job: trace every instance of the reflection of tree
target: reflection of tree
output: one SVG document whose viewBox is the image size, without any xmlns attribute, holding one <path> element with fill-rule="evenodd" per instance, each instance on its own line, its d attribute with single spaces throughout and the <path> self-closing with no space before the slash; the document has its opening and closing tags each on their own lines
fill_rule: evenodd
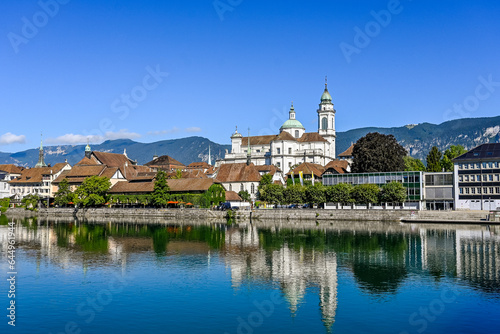
<svg viewBox="0 0 500 334">
<path fill-rule="evenodd" d="M 83 224 L 76 228 L 75 239 L 75 243 L 80 246 L 83 251 L 89 252 L 93 252 L 108 253 L 108 238 L 105 227 L 100 225 L 89 225 Z"/>
<path fill-rule="evenodd" d="M 161 255 L 165 254 L 167 245 L 169 240 L 169 236 L 168 233 L 166 229 L 158 229 L 153 232 L 153 248 L 155 252 L 159 255 Z"/>
<path fill-rule="evenodd" d="M 383 264 L 377 265 L 368 264 L 361 259 L 355 259 L 362 261 L 353 263 L 352 267 L 354 275 L 360 284 L 362 288 L 366 289 L 370 292 L 378 294 L 383 293 L 394 293 L 407 276 L 407 272 L 404 266 L 403 267 L 393 266 L 388 266 Z"/>
</svg>

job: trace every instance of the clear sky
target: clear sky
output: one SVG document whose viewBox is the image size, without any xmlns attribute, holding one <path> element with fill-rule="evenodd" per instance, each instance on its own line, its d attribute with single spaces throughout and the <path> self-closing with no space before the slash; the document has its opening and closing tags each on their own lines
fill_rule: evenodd
<svg viewBox="0 0 500 334">
<path fill-rule="evenodd" d="M 500 114 L 500 1 L 473 0 L 309 1 L 208 0 L 204 1 L 48 0 L 6 0 L 0 2 L 0 152 L 14 152 L 39 146 L 41 131 L 46 145 L 85 143 L 88 136 L 93 144 L 105 139 L 126 138 L 145 142 L 199 135 L 220 143 L 228 143 L 236 125 L 246 136 L 249 127 L 252 135 L 276 133 L 286 118 L 292 100 L 299 119 L 308 131 L 317 131 L 316 111 L 324 86 L 324 78 L 328 75 L 328 87 L 335 105 L 337 131 L 370 126 L 390 127 L 423 122 L 438 123 L 454 118 L 496 116 Z"/>
</svg>

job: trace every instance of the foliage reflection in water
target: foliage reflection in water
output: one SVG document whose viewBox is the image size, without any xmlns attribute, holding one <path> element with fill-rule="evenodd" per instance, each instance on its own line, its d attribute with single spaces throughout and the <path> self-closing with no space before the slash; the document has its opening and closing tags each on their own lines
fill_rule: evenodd
<svg viewBox="0 0 500 334">
<path fill-rule="evenodd" d="M 190 222 L 156 224 L 134 223 L 84 223 L 76 221 L 52 221 L 31 218 L 16 221 L 17 260 L 19 267 L 19 304 L 29 306 L 18 311 L 20 332 L 63 332 L 68 322 L 83 332 L 101 333 L 122 331 L 134 333 L 168 328 L 168 332 L 241 333 L 272 333 L 277 332 L 300 333 L 350 332 L 439 333 L 444 331 L 467 332 L 490 332 L 500 324 L 500 229 L 492 226 L 418 226 L 394 224 L 374 224 L 336 223 L 328 226 L 286 227 L 282 223 L 238 226 L 212 223 Z M 6 269 L 7 219 L 3 215 L 0 219 L 0 233 L 2 245 L 2 269 Z M 117 292 L 109 287 L 116 286 L 114 276 L 127 283 Z M 62 296 L 56 299 L 51 293 Z"/>
</svg>

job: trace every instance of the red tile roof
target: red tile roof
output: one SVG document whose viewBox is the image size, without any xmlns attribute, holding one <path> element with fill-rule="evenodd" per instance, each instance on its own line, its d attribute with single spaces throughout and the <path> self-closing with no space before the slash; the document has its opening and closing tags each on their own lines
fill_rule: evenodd
<svg viewBox="0 0 500 334">
<path fill-rule="evenodd" d="M 226 191 L 225 193 L 225 197 L 226 201 L 243 201 L 241 197 L 234 191 Z"/>
<path fill-rule="evenodd" d="M 20 167 L 12 164 L 0 164 L 0 171 L 3 171 L 10 174 L 20 174 L 24 169 L 24 167 Z"/>
<path fill-rule="evenodd" d="M 305 133 L 297 140 L 300 142 L 327 142 L 327 140 L 322 137 L 322 136 L 315 132 L 311 133 Z"/>
<path fill-rule="evenodd" d="M 276 135 L 264 135 L 260 136 L 256 136 L 244 137 L 242 139 L 242 146 L 248 146 L 248 138 L 250 138 L 250 144 L 251 146 L 256 145 L 267 145 L 276 138 Z"/>
<path fill-rule="evenodd" d="M 351 157 L 352 155 L 353 149 L 355 144 L 351 144 L 351 145 L 347 150 L 343 152 L 338 155 L 340 157 Z"/>
<path fill-rule="evenodd" d="M 209 178 L 200 179 L 198 178 L 191 178 L 187 179 L 168 179 L 167 182 L 171 192 L 202 192 L 207 191 L 210 186 L 214 184 L 214 180 Z"/>
<path fill-rule="evenodd" d="M 295 176 L 299 175 L 299 172 L 302 171 L 303 175 L 310 175 L 313 173 L 318 177 L 322 175 L 326 168 L 319 164 L 316 164 L 305 162 L 293 169 L 293 172 Z M 291 170 L 290 172 L 286 174 L 291 176 Z"/>
<path fill-rule="evenodd" d="M 109 193 L 113 194 L 144 193 L 149 193 L 153 192 L 154 188 L 154 181 L 146 181 L 142 182 L 134 181 L 129 181 L 127 182 L 118 182 L 110 188 Z"/>
<path fill-rule="evenodd" d="M 245 163 L 232 163 L 230 164 L 221 164 L 217 173 L 216 179 L 220 182 L 259 182 L 261 178 L 258 170 L 252 162 L 249 166 Z"/>
<path fill-rule="evenodd" d="M 56 174 L 60 172 L 63 167 L 67 165 L 66 163 L 57 163 L 51 167 L 45 167 L 26 169 L 22 171 L 20 176 L 13 180 L 8 183 L 15 184 L 20 184 L 24 183 L 27 184 L 34 183 L 38 183 L 42 182 L 43 175 Z"/>
<path fill-rule="evenodd" d="M 186 166 L 175 159 L 167 155 L 163 155 L 145 164 L 147 166 L 167 166 L 167 168 L 172 169 L 182 169 Z"/>
<path fill-rule="evenodd" d="M 193 162 L 187 166 L 188 168 L 201 169 L 207 169 L 211 167 L 207 162 Z"/>
<path fill-rule="evenodd" d="M 256 165 L 255 168 L 261 173 L 267 173 L 273 175 L 278 171 L 281 172 L 281 170 L 277 167 L 273 165 Z"/>
<path fill-rule="evenodd" d="M 122 154 L 103 152 L 92 151 L 92 156 L 96 158 L 98 163 L 106 165 L 109 167 L 123 167 L 125 164 L 132 165 L 136 163 L 133 161 L 123 154 Z"/>
</svg>

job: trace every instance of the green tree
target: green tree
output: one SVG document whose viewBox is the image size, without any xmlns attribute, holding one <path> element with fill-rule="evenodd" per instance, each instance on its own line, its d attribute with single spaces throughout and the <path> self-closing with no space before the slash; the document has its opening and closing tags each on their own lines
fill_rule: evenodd
<svg viewBox="0 0 500 334">
<path fill-rule="evenodd" d="M 433 146 L 428 154 L 426 158 L 427 166 L 427 171 L 430 172 L 439 172 L 442 170 L 440 162 L 441 156 L 442 155 L 438 148 L 435 146 Z"/>
<path fill-rule="evenodd" d="M 75 197 L 76 203 L 80 204 L 84 207 L 89 207 L 98 206 L 106 203 L 107 199 L 107 193 L 111 185 L 108 177 L 91 176 L 86 178 L 79 187 L 75 190 Z"/>
<path fill-rule="evenodd" d="M 242 199 L 243 201 L 250 202 L 251 197 L 247 190 L 241 190 L 238 194 Z"/>
<path fill-rule="evenodd" d="M 177 179 L 181 179 L 182 177 L 182 170 L 180 169 L 176 169 L 176 175 L 172 178 Z"/>
<path fill-rule="evenodd" d="M 425 165 L 423 163 L 420 159 L 414 158 L 410 156 L 406 156 L 402 159 L 404 159 L 405 167 L 404 171 L 425 171 L 426 169 Z"/>
<path fill-rule="evenodd" d="M 379 194 L 381 202 L 394 203 L 402 203 L 406 201 L 407 195 L 407 191 L 403 184 L 396 181 L 394 181 L 383 185 Z"/>
<path fill-rule="evenodd" d="M 39 203 L 41 200 L 41 199 L 38 195 L 34 194 L 30 194 L 32 195 L 25 196 L 21 201 L 26 210 L 29 210 L 36 211 Z"/>
<path fill-rule="evenodd" d="M 9 207 L 10 205 L 10 198 L 2 198 L 4 199 L 0 199 L 0 211 L 1 213 L 5 213 Z"/>
<path fill-rule="evenodd" d="M 212 184 L 204 195 L 206 201 L 202 202 L 204 207 L 208 207 L 211 205 L 218 205 L 222 202 L 225 202 L 226 198 L 225 197 L 225 191 L 224 187 L 220 184 Z"/>
<path fill-rule="evenodd" d="M 351 168 L 353 173 L 374 172 L 382 172 L 401 171 L 406 167 L 403 159 L 407 153 L 405 149 L 399 144 L 393 135 L 385 135 L 375 132 L 373 133 L 369 133 L 357 141 L 353 149 L 353 164 Z"/>
<path fill-rule="evenodd" d="M 283 186 L 278 184 L 269 184 L 261 187 L 259 191 L 259 198 L 263 201 L 273 204 L 279 204 L 284 202 L 283 191 Z"/>
<path fill-rule="evenodd" d="M 355 202 L 361 204 L 378 203 L 380 189 L 377 185 L 373 184 L 360 184 L 353 187 L 352 196 Z"/>
<path fill-rule="evenodd" d="M 319 182 L 314 185 L 312 185 L 305 187 L 305 198 L 307 203 L 316 204 L 323 203 L 326 201 L 325 198 L 325 187 Z"/>
<path fill-rule="evenodd" d="M 289 185 L 285 188 L 283 190 L 284 203 L 291 204 L 295 204 L 304 203 L 305 195 L 305 188 L 299 184 L 295 184 L 297 185 Z"/>
<path fill-rule="evenodd" d="M 70 186 L 67 180 L 68 179 L 64 179 L 59 183 L 58 190 L 55 194 L 54 202 L 56 205 L 66 207 L 70 202 L 74 202 L 75 200 L 75 194 L 70 190 Z"/>
<path fill-rule="evenodd" d="M 327 186 L 325 192 L 326 200 L 327 202 L 340 203 L 344 205 L 348 204 L 353 202 L 352 196 L 353 186 L 350 184 L 344 183 L 340 183 L 332 186 Z"/>
<path fill-rule="evenodd" d="M 461 145 L 452 145 L 447 149 L 446 149 L 440 162 L 441 168 L 448 172 L 453 171 L 453 164 L 452 160 L 457 157 L 467 152 L 467 150 Z"/>
<path fill-rule="evenodd" d="M 272 175 L 268 173 L 262 175 L 261 179 L 259 183 L 259 188 L 263 186 L 270 185 L 272 182 Z"/>
<path fill-rule="evenodd" d="M 153 193 L 151 196 L 152 200 L 152 204 L 158 207 L 162 207 L 166 206 L 169 199 L 169 193 L 170 189 L 167 183 L 166 178 L 166 174 L 163 170 L 159 170 L 156 175 Z"/>
</svg>

